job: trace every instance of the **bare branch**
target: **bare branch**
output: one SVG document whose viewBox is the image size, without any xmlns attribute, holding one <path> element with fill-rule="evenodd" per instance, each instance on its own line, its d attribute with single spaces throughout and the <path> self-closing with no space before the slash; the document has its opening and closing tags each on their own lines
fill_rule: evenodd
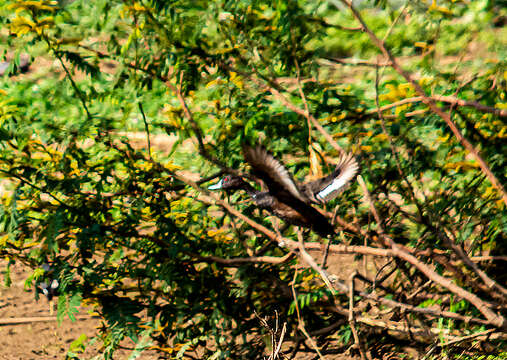
<svg viewBox="0 0 507 360">
<path fill-rule="evenodd" d="M 367 356 L 362 343 L 359 338 L 359 335 L 355 325 L 354 308 L 354 279 L 358 273 L 353 271 L 349 279 L 349 294 L 348 292 L 349 300 L 349 310 L 348 321 L 351 328 L 356 346 L 360 352 L 361 360 L 366 360 Z M 371 360 L 371 356 L 369 353 L 368 359 Z"/>
<path fill-rule="evenodd" d="M 232 266 L 238 266 L 243 265 L 249 263 L 257 263 L 280 264 L 286 262 L 292 258 L 296 254 L 292 252 L 288 252 L 285 256 L 281 257 L 267 256 L 255 256 L 244 258 L 233 258 L 227 259 L 214 256 L 207 256 L 193 255 L 201 261 L 206 262 L 214 262 L 225 265 Z"/>
<path fill-rule="evenodd" d="M 390 246 L 393 252 L 393 255 L 409 263 L 418 269 L 422 273 L 431 280 L 474 305 L 488 320 L 492 324 L 500 328 L 504 327 L 506 324 L 505 318 L 491 310 L 484 301 L 474 294 L 469 292 L 458 286 L 450 280 L 438 274 L 427 265 L 418 260 L 415 256 L 405 251 L 397 244 L 385 233 L 382 220 L 379 216 L 369 192 L 361 176 L 358 176 L 358 181 L 362 189 L 366 199 L 370 206 L 370 209 L 376 220 L 382 237 Z"/>
<path fill-rule="evenodd" d="M 474 101 L 459 99 L 453 96 L 433 95 L 428 97 L 429 98 L 435 101 L 448 103 L 452 105 L 463 107 L 472 107 L 483 112 L 490 113 L 502 117 L 507 117 L 507 110 L 494 108 L 484 105 Z M 417 97 L 406 98 L 396 102 L 380 107 L 380 110 L 383 111 L 399 106 L 410 103 L 420 102 L 424 102 L 424 96 L 415 96 Z M 377 112 L 377 109 L 372 109 L 367 111 L 368 115 Z M 379 63 L 379 66 L 385 66 L 385 63 Z"/>
<path fill-rule="evenodd" d="M 291 282 L 291 287 L 297 315 L 298 319 L 298 328 L 305 336 L 309 341 L 321 360 L 324 360 L 324 358 L 320 352 L 320 351 L 317 345 L 307 331 L 305 327 L 304 321 L 301 315 L 297 298 L 297 296 L 295 288 L 295 283 L 297 275 L 297 269 L 296 269 L 292 283 Z"/>
<path fill-rule="evenodd" d="M 429 106 L 432 111 L 443 119 L 459 141 L 476 160 L 484 173 L 488 178 L 493 186 L 498 190 L 505 204 L 507 205 L 507 193 L 502 185 L 493 173 L 478 151 L 464 136 L 452 120 L 450 115 L 440 109 L 432 98 L 427 96 L 425 92 L 419 84 L 412 78 L 411 74 L 402 68 L 396 59 L 386 47 L 384 42 L 375 35 L 366 24 L 350 0 L 339 0 L 349 7 L 354 16 L 361 25 L 372 41 L 382 52 L 389 60 L 392 64 L 391 66 L 410 83 L 418 94 L 422 97 L 422 101 Z M 331 1 L 336 4 L 336 0 Z"/>
</svg>

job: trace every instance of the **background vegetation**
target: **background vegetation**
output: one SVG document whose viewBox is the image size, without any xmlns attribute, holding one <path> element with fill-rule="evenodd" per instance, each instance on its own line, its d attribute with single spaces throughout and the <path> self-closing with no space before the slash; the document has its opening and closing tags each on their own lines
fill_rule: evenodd
<svg viewBox="0 0 507 360">
<path fill-rule="evenodd" d="M 0 210 L 0 254 L 11 262 L 26 262 L 35 270 L 26 283 L 27 288 L 48 277 L 41 264 L 50 263 L 59 282 L 58 317 L 72 317 L 78 304 L 92 305 L 105 322 L 96 334 L 103 343 L 104 358 L 110 358 L 123 340 L 130 337 L 137 344 L 133 356 L 146 349 L 157 349 L 170 358 L 291 358 L 301 351 L 312 351 L 317 358 L 348 350 L 366 359 L 397 351 L 409 343 L 428 356 L 486 353 L 502 357 L 507 291 L 505 287 L 506 174 L 507 60 L 506 2 L 502 1 L 361 1 L 354 8 L 346 1 L 81 1 L 7 1 L 0 7 L 2 57 L 12 60 L 7 73 L 0 81 L 0 165 L 2 196 Z M 313 233 L 304 234 L 304 246 L 292 226 L 279 235 L 277 222 L 254 208 L 241 193 L 223 197 L 199 187 L 230 170 L 248 172 L 240 150 L 242 142 L 263 143 L 300 179 L 328 173 L 343 149 L 356 154 L 363 168 L 356 184 L 325 209 L 336 224 L 337 234 L 328 244 Z M 325 268 L 346 252 L 380 265 L 372 271 L 357 265 L 356 285 Z M 32 57 L 32 72 L 14 77 L 22 53 Z M 149 141 L 157 134 L 169 134 L 166 152 L 158 151 Z M 144 133 L 145 147 L 133 147 L 132 134 Z M 80 357 L 74 346 L 68 357 Z M 3 278 L 9 284 L 9 265 Z"/>
</svg>

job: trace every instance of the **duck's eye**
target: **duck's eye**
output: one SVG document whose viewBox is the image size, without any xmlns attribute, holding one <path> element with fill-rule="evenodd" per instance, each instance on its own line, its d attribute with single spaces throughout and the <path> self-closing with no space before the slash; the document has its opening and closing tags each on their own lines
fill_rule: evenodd
<svg viewBox="0 0 507 360">
<path fill-rule="evenodd" d="M 226 176 L 223 180 L 226 182 L 230 181 L 230 177 L 228 176 Z"/>
</svg>

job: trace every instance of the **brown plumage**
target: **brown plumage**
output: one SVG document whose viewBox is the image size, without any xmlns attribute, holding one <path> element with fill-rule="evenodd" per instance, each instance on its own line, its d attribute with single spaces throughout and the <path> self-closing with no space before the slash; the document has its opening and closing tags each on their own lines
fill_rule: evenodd
<svg viewBox="0 0 507 360">
<path fill-rule="evenodd" d="M 245 160 L 252 166 L 252 174 L 262 180 L 269 190 L 265 192 L 258 192 L 241 178 L 236 176 L 226 176 L 217 184 L 209 189 L 227 189 L 236 190 L 241 189 L 245 190 L 259 207 L 267 209 L 282 219 L 292 224 L 311 228 L 321 236 L 326 236 L 335 232 L 325 216 L 309 204 L 314 203 L 322 204 L 334 198 L 347 186 L 357 173 L 359 167 L 352 155 L 342 156 L 335 170 L 327 176 L 312 182 L 298 185 L 294 180 L 288 170 L 264 148 L 260 146 L 255 147 L 243 146 Z"/>
</svg>

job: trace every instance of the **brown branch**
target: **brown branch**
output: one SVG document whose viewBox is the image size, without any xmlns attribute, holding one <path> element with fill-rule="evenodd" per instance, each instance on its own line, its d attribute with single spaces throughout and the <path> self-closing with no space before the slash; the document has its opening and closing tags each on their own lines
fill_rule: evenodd
<svg viewBox="0 0 507 360">
<path fill-rule="evenodd" d="M 443 317 L 452 319 L 462 321 L 466 323 L 475 323 L 484 325 L 488 325 L 491 323 L 489 321 L 469 316 L 463 316 L 449 311 L 432 309 L 428 308 L 423 308 L 399 302 L 393 300 L 378 296 L 373 293 L 366 293 L 361 291 L 357 293 L 363 297 L 383 304 L 389 307 L 403 309 L 401 310 L 432 316 L 438 318 Z"/>
<path fill-rule="evenodd" d="M 483 112 L 490 113 L 502 117 L 507 117 L 507 109 L 499 109 L 487 106 L 479 103 L 475 101 L 459 99 L 452 96 L 434 95 L 430 98 L 436 101 L 445 102 L 457 105 L 463 107 L 472 107 Z"/>
<path fill-rule="evenodd" d="M 385 233 L 382 220 L 378 214 L 370 194 L 362 177 L 363 176 L 358 176 L 358 182 L 362 189 L 367 202 L 369 203 L 370 209 L 377 223 L 381 237 L 390 245 L 393 255 L 409 263 L 415 267 L 428 278 L 434 282 L 447 289 L 456 295 L 468 301 L 472 304 L 485 316 L 489 323 L 500 328 L 504 327 L 506 324 L 505 318 L 491 310 L 484 301 L 474 294 L 465 290 L 454 283 L 450 280 L 440 275 L 434 271 L 427 265 L 418 260 L 415 256 L 407 252 L 397 244 Z"/>
<path fill-rule="evenodd" d="M 503 297 L 507 296 L 507 289 L 500 285 L 495 281 L 488 276 L 483 270 L 479 268 L 477 264 L 473 262 L 461 247 L 455 243 L 444 233 L 438 229 L 435 229 L 439 238 L 443 241 L 445 245 L 449 248 L 462 260 L 464 264 L 471 268 L 476 275 L 480 277 L 480 278 L 488 288 L 490 290 L 495 289 L 499 291 L 503 294 Z"/>
<path fill-rule="evenodd" d="M 351 246 L 339 244 L 330 245 L 329 251 L 340 253 L 355 253 L 379 256 L 390 256 L 397 257 L 408 262 L 417 268 L 430 279 L 436 283 L 448 289 L 457 295 L 467 300 L 475 306 L 485 315 L 488 321 L 483 323 L 480 319 L 474 319 L 458 315 L 451 312 L 429 310 L 416 308 L 409 305 L 396 304 L 395 302 L 390 303 L 391 306 L 398 306 L 410 311 L 425 313 L 430 315 L 447 317 L 459 320 L 490 324 L 500 327 L 504 324 L 504 319 L 489 309 L 484 302 L 475 295 L 464 290 L 453 283 L 449 280 L 437 274 L 426 265 L 422 263 L 414 256 L 405 251 L 403 247 L 396 244 L 390 249 L 382 249 L 363 246 Z M 176 178 L 197 190 L 203 192 L 199 196 L 200 200 L 211 205 L 217 204 L 221 206 L 231 214 L 243 220 L 252 227 L 283 247 L 287 247 L 291 252 L 295 251 L 299 251 L 303 259 L 316 271 L 320 274 L 327 287 L 334 293 L 336 291 L 327 274 L 315 261 L 305 249 L 310 249 L 321 250 L 322 245 L 316 242 L 303 244 L 303 241 L 296 242 L 292 240 L 278 236 L 277 234 L 246 216 L 224 201 L 216 197 L 200 187 L 192 181 L 180 175 L 175 174 Z M 334 285 L 339 287 L 340 291 L 347 292 L 349 287 L 335 280 Z M 369 297 L 378 301 L 379 298 L 363 292 L 361 296 Z M 373 212 L 379 224 L 380 219 L 373 205 Z M 386 235 L 382 233 L 382 236 L 390 242 L 394 244 L 393 240 Z M 371 198 L 368 191 L 369 202 L 372 207 Z M 360 185 L 364 182 L 361 177 Z"/>
<path fill-rule="evenodd" d="M 294 274 L 293 280 L 291 283 L 291 288 L 295 305 L 298 321 L 298 328 L 305 336 L 309 341 L 312 346 L 318 355 L 320 359 L 324 359 L 317 345 L 307 331 L 305 327 L 305 324 L 303 319 L 302 319 L 300 311 L 295 288 L 295 283 L 297 275 L 297 267 L 296 270 Z"/>
<path fill-rule="evenodd" d="M 474 339 L 477 340 L 477 338 L 483 338 L 486 340 L 490 339 L 490 338 L 495 330 L 494 329 L 490 329 L 484 331 L 473 334 L 466 336 L 461 337 L 447 342 L 445 343 L 438 344 L 438 346 L 442 347 L 446 347 L 457 343 L 466 341 Z"/>
<path fill-rule="evenodd" d="M 380 49 L 385 57 L 392 63 L 391 66 L 411 84 L 418 95 L 422 97 L 422 101 L 429 106 L 432 111 L 443 119 L 459 141 L 468 152 L 475 158 L 482 170 L 488 178 L 493 186 L 498 190 L 505 204 L 507 205 L 507 193 L 502 185 L 491 170 L 476 148 L 464 136 L 452 120 L 450 115 L 440 109 L 432 98 L 427 96 L 425 92 L 419 84 L 412 78 L 411 74 L 402 68 L 396 59 L 386 47 L 384 42 L 377 37 L 366 24 L 350 0 L 339 0 L 344 4 L 348 6 L 356 19 L 361 25 L 363 29 L 368 35 L 373 43 Z"/>
<path fill-rule="evenodd" d="M 291 259 L 296 253 L 290 252 L 282 257 L 266 256 L 255 256 L 244 258 L 222 258 L 214 256 L 202 256 L 194 254 L 194 255 L 199 261 L 208 262 L 214 262 L 225 265 L 232 266 L 238 266 L 243 265 L 249 263 L 258 263 L 279 264 L 283 263 Z"/>
<path fill-rule="evenodd" d="M 358 349 L 360 353 L 361 360 L 366 360 L 367 356 L 362 343 L 360 340 L 358 332 L 355 325 L 354 306 L 354 278 L 356 277 L 357 273 L 355 270 L 351 275 L 349 279 L 349 294 L 348 292 L 349 300 L 349 309 L 348 322 L 353 334 L 355 345 Z M 371 360 L 371 355 L 367 358 Z"/>
<path fill-rule="evenodd" d="M 489 113 L 497 115 L 501 117 L 507 117 L 507 109 L 499 109 L 487 106 L 474 101 L 459 99 L 453 96 L 433 95 L 427 97 L 435 101 L 449 103 L 452 105 L 463 107 L 472 107 L 483 112 Z M 417 97 L 406 98 L 396 102 L 382 106 L 380 109 L 382 111 L 388 110 L 392 108 L 410 103 L 420 102 L 424 102 L 424 96 L 415 96 Z M 377 112 L 377 109 L 371 109 L 366 112 L 368 114 L 372 114 Z M 378 66 L 384 66 L 387 64 L 383 63 Z"/>
<path fill-rule="evenodd" d="M 507 256 L 473 256 L 469 259 L 475 262 L 488 261 L 496 261 L 494 260 L 503 261 L 507 261 Z"/>
<path fill-rule="evenodd" d="M 11 318 L 6 318 L 0 319 L 0 326 L 16 325 L 39 322 L 48 322 L 57 321 L 57 316 L 43 316 L 41 317 L 33 317 Z M 94 318 L 99 318 L 96 316 L 82 315 L 80 316 L 75 316 L 76 320 L 86 320 Z"/>
<path fill-rule="evenodd" d="M 377 63 L 375 62 L 370 61 L 366 60 L 356 60 L 344 58 L 324 58 L 324 60 L 328 62 L 351 66 L 361 66 L 376 67 Z M 389 62 L 385 62 L 378 64 L 380 66 L 389 66 L 392 64 Z"/>
</svg>

